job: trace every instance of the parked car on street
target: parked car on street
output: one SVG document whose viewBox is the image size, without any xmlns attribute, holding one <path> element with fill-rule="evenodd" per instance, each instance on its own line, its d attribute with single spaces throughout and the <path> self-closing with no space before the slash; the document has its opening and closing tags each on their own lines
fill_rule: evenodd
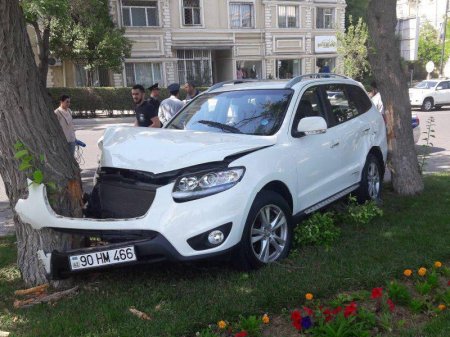
<svg viewBox="0 0 450 337">
<path fill-rule="evenodd" d="M 439 109 L 444 105 L 450 105 L 450 80 L 441 80 L 436 79 L 432 80 L 426 80 L 421 82 L 414 87 L 409 89 L 410 103 L 412 107 L 419 107 L 425 111 L 429 111 L 434 108 Z"/>
<path fill-rule="evenodd" d="M 191 101 L 162 129 L 117 126 L 107 129 L 99 143 L 102 153 L 94 189 L 89 200 L 85 218 L 69 218 L 55 214 L 48 204 L 44 185 L 30 185 L 28 198 L 18 202 L 16 209 L 22 220 L 37 229 L 46 228 L 100 238 L 105 245 L 68 251 L 38 252 L 48 272 L 55 278 L 90 269 L 118 265 L 167 260 L 188 261 L 228 254 L 241 268 L 252 269 L 286 257 L 291 247 L 294 225 L 305 216 L 352 192 L 362 201 L 380 199 L 387 152 L 385 125 L 382 116 L 373 105 L 360 83 L 343 76 L 331 74 L 310 74 L 287 81 L 234 81 L 214 86 Z"/>
</svg>

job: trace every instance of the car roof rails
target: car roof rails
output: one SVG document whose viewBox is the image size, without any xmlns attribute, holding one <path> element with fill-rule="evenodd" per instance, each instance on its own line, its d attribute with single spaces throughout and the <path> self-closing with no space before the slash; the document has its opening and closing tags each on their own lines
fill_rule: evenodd
<svg viewBox="0 0 450 337">
<path fill-rule="evenodd" d="M 232 80 L 228 81 L 220 82 L 213 85 L 207 90 L 204 92 L 209 92 L 222 87 L 226 86 L 233 85 L 250 82 L 255 82 L 259 80 L 251 79 L 235 79 L 237 80 Z"/>
<path fill-rule="evenodd" d="M 296 84 L 302 81 L 303 80 L 313 79 L 334 78 L 348 79 L 350 78 L 346 76 L 333 73 L 310 73 L 312 74 L 307 74 L 298 76 L 290 80 L 285 86 L 285 88 L 291 88 Z"/>
</svg>

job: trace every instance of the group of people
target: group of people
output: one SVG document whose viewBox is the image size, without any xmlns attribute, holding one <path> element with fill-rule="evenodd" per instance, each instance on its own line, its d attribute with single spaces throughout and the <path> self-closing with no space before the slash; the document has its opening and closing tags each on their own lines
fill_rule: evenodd
<svg viewBox="0 0 450 337">
<path fill-rule="evenodd" d="M 170 85 L 167 88 L 170 93 L 170 97 L 160 102 L 159 97 L 160 89 L 157 83 L 148 88 L 150 91 L 150 98 L 145 100 L 145 88 L 141 85 L 137 85 L 133 86 L 131 91 L 133 100 L 135 104 L 135 115 L 136 117 L 135 126 L 160 128 L 166 123 L 189 101 L 200 93 L 193 82 L 188 81 L 184 86 L 187 98 L 183 101 L 179 100 L 180 86 L 177 82 Z M 76 141 L 75 130 L 72 117 L 72 112 L 70 108 L 71 101 L 69 95 L 62 95 L 59 100 L 59 107 L 54 112 L 63 131 L 67 142 L 70 153 L 74 156 L 76 147 Z"/>
<path fill-rule="evenodd" d="M 184 90 L 186 91 L 186 99 L 182 102 L 179 97 L 180 93 L 180 85 L 177 83 L 170 84 L 167 88 L 171 96 L 160 103 L 159 98 L 160 90 L 157 83 L 148 88 L 150 92 L 150 98 L 145 100 L 145 88 L 141 85 L 136 85 L 132 87 L 132 97 L 135 104 L 135 111 L 136 117 L 135 126 L 159 128 L 165 124 L 189 101 L 199 94 L 199 92 L 193 82 L 188 81 L 184 86 Z"/>
</svg>

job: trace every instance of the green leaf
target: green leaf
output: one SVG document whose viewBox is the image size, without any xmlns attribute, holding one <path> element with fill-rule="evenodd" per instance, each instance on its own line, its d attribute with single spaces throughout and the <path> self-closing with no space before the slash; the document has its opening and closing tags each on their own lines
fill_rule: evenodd
<svg viewBox="0 0 450 337">
<path fill-rule="evenodd" d="M 29 154 L 28 150 L 24 149 L 25 150 L 21 150 L 17 152 L 16 153 L 14 156 L 16 159 L 19 159 Z"/>
<path fill-rule="evenodd" d="M 24 146 L 24 144 L 22 142 L 18 141 L 14 144 L 14 149 L 17 151 L 23 148 Z"/>
<path fill-rule="evenodd" d="M 47 185 L 46 186 L 51 190 L 56 190 L 57 188 L 56 189 L 56 184 L 53 182 L 49 182 L 45 184 Z"/>
<path fill-rule="evenodd" d="M 46 155 L 42 154 L 40 156 L 40 162 L 43 163 L 45 162 L 45 156 Z"/>
<path fill-rule="evenodd" d="M 31 163 L 26 162 L 22 162 L 19 166 L 19 171 L 24 171 L 30 168 L 31 168 L 33 167 L 29 164 Z"/>
<path fill-rule="evenodd" d="M 41 184 L 43 180 L 43 174 L 41 170 L 36 170 L 33 174 L 33 181 L 37 184 Z"/>
</svg>

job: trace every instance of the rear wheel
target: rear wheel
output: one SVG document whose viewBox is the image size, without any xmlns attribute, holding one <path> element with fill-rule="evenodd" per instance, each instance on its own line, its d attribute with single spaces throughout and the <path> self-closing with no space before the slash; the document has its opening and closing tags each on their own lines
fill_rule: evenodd
<svg viewBox="0 0 450 337">
<path fill-rule="evenodd" d="M 248 215 L 240 244 L 237 253 L 235 264 L 241 269 L 256 269 L 269 263 L 283 259 L 288 255 L 291 246 L 292 234 L 292 220 L 291 211 L 285 199 L 277 193 L 270 191 L 262 191 L 257 195 Z"/>
<path fill-rule="evenodd" d="M 365 165 L 363 169 L 360 185 L 356 193 L 358 201 L 362 203 L 368 200 L 373 200 L 375 201 L 380 200 L 381 196 L 382 180 L 382 164 L 378 158 L 374 155 L 370 153 L 367 157 Z"/>
<path fill-rule="evenodd" d="M 427 111 L 431 111 L 433 107 L 434 103 L 432 99 L 430 98 L 426 98 L 423 103 L 422 106 L 422 110 Z"/>
</svg>

